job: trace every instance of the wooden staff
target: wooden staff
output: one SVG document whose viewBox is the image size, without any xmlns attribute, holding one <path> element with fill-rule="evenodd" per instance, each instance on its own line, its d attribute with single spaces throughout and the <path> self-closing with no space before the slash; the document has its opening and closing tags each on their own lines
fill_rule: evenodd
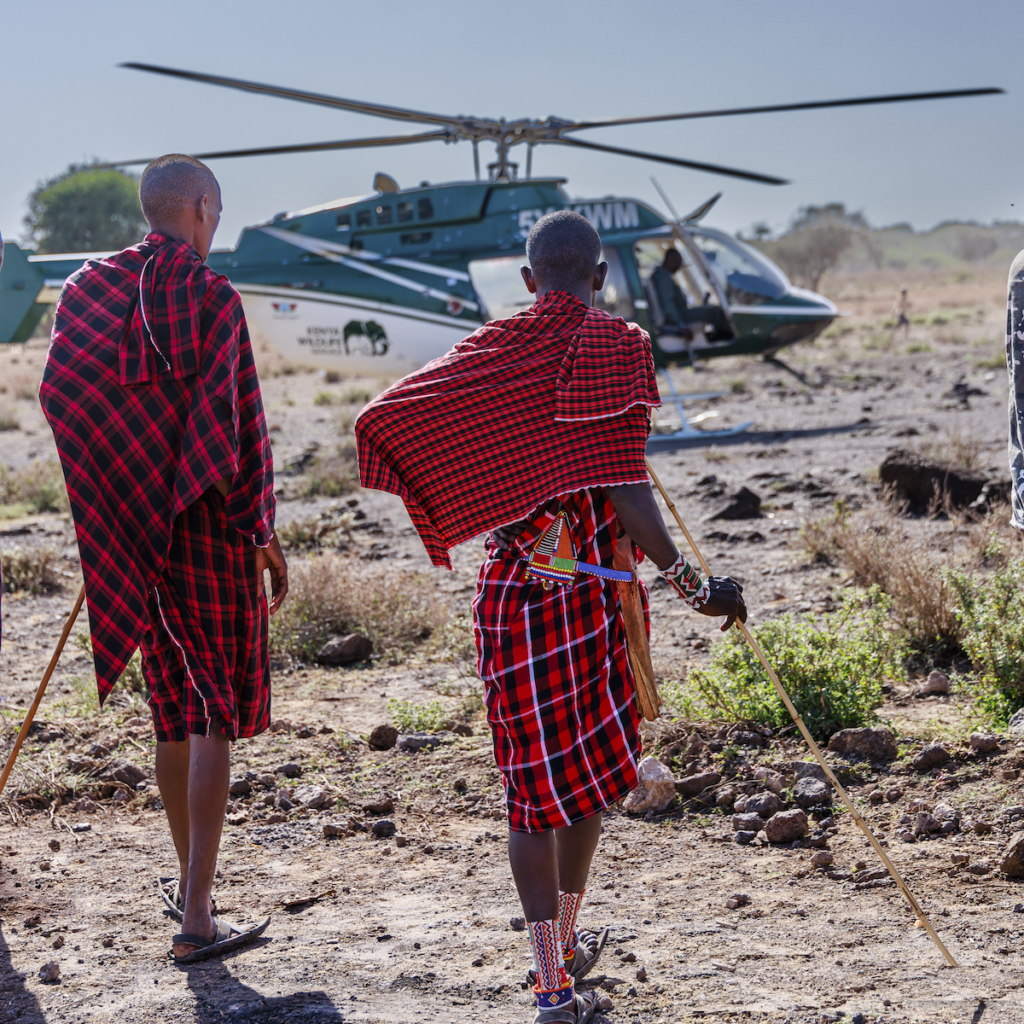
<svg viewBox="0 0 1024 1024">
<path fill-rule="evenodd" d="M 898 887 L 906 898 L 918 919 L 951 966 L 959 966 L 943 943 L 911 891 L 832 771 L 766 657 L 759 644 L 745 624 L 737 620 L 736 625 L 761 663 L 816 760 L 822 768 L 855 821 L 864 833 Z M 648 472 L 705 573 L 710 576 L 711 570 L 648 459 Z"/>
<path fill-rule="evenodd" d="M 1 795 L 13 768 L 16 759 L 26 737 L 49 681 L 54 671 L 72 628 L 85 600 L 85 588 L 83 584 L 72 610 L 64 626 L 63 630 L 32 703 L 28 710 L 14 745 L 0 777 L 0 793 Z"/>
</svg>

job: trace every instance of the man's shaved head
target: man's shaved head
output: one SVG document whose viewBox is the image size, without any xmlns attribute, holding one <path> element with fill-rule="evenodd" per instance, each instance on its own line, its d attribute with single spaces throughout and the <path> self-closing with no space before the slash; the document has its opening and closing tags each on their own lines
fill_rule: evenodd
<svg viewBox="0 0 1024 1024">
<path fill-rule="evenodd" d="M 571 211 L 563 210 L 544 215 L 532 228 L 526 241 L 526 256 L 537 282 L 547 290 L 574 290 L 594 277 L 601 255 L 601 242 L 599 234 L 586 218 Z"/>
<path fill-rule="evenodd" d="M 184 154 L 168 154 L 153 161 L 144 170 L 140 185 L 140 199 L 145 217 L 151 226 L 173 222 L 185 212 L 194 208 L 204 195 L 219 199 L 220 193 L 218 182 L 210 169 L 198 160 Z"/>
</svg>

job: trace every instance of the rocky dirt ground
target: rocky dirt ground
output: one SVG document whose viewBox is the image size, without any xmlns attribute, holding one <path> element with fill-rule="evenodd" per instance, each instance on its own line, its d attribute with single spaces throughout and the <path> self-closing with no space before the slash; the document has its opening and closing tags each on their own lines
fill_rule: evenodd
<svg viewBox="0 0 1024 1024">
<path fill-rule="evenodd" d="M 302 524 L 346 501 L 345 556 L 371 567 L 401 564 L 450 622 L 426 642 L 349 667 L 326 668 L 276 656 L 274 729 L 235 748 L 233 793 L 215 894 L 226 917 L 245 923 L 273 915 L 259 945 L 210 963 L 179 969 L 165 957 L 173 930 L 155 888 L 175 863 L 153 780 L 151 730 L 140 697 L 124 689 L 97 713 L 85 649 L 72 643 L 65 652 L 0 813 L 0 1022 L 214 1021 L 523 1022 L 534 1014 L 524 978 L 529 952 L 506 862 L 500 790 L 466 646 L 465 621 L 481 544 L 457 550 L 454 574 L 431 570 L 399 502 L 379 493 L 297 499 L 303 474 L 283 477 L 279 525 Z M 588 983 L 601 986 L 613 1005 L 597 1021 L 946 1022 L 1000 1024 L 1024 1020 L 1024 886 L 998 871 L 1002 851 L 1024 815 L 1022 741 L 1005 734 L 984 754 L 969 747 L 973 710 L 969 686 L 926 698 L 911 695 L 931 666 L 921 663 L 909 685 L 893 687 L 879 713 L 899 739 L 896 759 L 874 762 L 830 752 L 832 762 L 960 965 L 948 967 L 846 812 L 816 806 L 809 836 L 794 843 L 735 842 L 734 802 L 791 790 L 806 750 L 788 734 L 739 743 L 724 724 L 662 720 L 646 729 L 645 743 L 680 780 L 710 771 L 720 776 L 712 789 L 679 798 L 662 813 L 609 812 L 582 916 L 584 925 L 612 929 L 605 955 Z M 970 449 L 977 468 L 1005 478 L 1006 371 L 1000 366 L 1004 294 L 1001 279 L 969 274 L 910 280 L 915 319 L 909 340 L 891 340 L 883 325 L 899 280 L 878 274 L 834 278 L 828 289 L 850 316 L 791 357 L 811 387 L 757 361 L 725 361 L 675 375 L 683 390 L 723 390 L 710 425 L 755 420 L 747 435 L 685 447 L 655 442 L 653 462 L 716 571 L 743 581 L 753 624 L 786 610 L 812 616 L 830 608 L 846 573 L 809 557 L 798 530 L 835 503 L 883 514 L 877 469 L 890 449 Z M 12 507 L 0 524 L 0 556 L 51 549 L 61 590 L 4 594 L 0 752 L 6 754 L 80 584 L 73 532 L 65 516 Z M 264 390 L 279 469 L 337 444 L 375 381 L 331 381 L 289 368 L 262 351 Z M 0 354 L 0 402 L 19 427 L 0 434 L 7 475 L 52 457 L 52 443 L 30 396 L 46 349 L 35 342 Z M 705 660 L 717 626 L 652 588 L 653 656 L 662 681 L 676 681 Z M 438 700 L 447 729 L 376 751 L 367 741 L 394 699 L 421 705 Z M 943 518 L 894 519 L 909 540 L 951 554 L 984 545 L 999 516 L 978 527 Z M 723 522 L 706 518 L 743 485 L 763 498 L 761 519 Z M 951 758 L 931 768 L 915 767 L 914 757 L 939 740 Z M 60 980 L 45 983 L 38 972 L 54 961 Z M 672 427 L 669 406 L 659 416 L 659 430 Z"/>
</svg>

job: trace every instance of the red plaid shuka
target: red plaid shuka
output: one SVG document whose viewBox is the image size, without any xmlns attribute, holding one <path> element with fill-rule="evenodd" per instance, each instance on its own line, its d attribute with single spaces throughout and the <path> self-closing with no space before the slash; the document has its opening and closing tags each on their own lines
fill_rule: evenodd
<svg viewBox="0 0 1024 1024">
<path fill-rule="evenodd" d="M 545 508 L 533 516 L 529 526 L 507 553 L 489 543 L 488 557 L 481 567 L 473 609 L 479 673 L 485 684 L 485 699 L 497 763 L 504 781 L 509 828 L 528 833 L 564 827 L 602 811 L 636 787 L 640 742 L 633 681 L 616 587 L 596 577 L 580 574 L 574 586 L 545 590 L 540 582 L 524 582 L 523 565 L 530 549 L 555 519 L 558 508 Z M 611 567 L 615 550 L 618 522 L 612 503 L 599 488 L 561 497 L 581 560 Z M 642 582 L 640 588 L 647 617 L 647 594 Z"/>
<path fill-rule="evenodd" d="M 433 563 L 451 568 L 448 549 L 499 525 L 521 519 L 552 496 L 590 487 L 646 482 L 645 447 L 650 428 L 649 408 L 660 405 L 649 338 L 641 328 L 601 311 L 564 292 L 548 292 L 529 309 L 509 319 L 491 322 L 455 346 L 450 352 L 396 383 L 364 408 L 355 425 L 362 485 L 401 495 Z"/>
<path fill-rule="evenodd" d="M 265 546 L 273 536 L 273 470 L 258 381 L 240 299 L 228 280 L 206 267 L 193 247 L 152 232 L 142 243 L 111 257 L 89 261 L 67 281 L 59 301 L 40 395 L 43 410 L 54 433 L 68 488 L 85 578 L 97 680 L 101 702 L 113 687 L 150 623 L 148 595 L 165 570 L 175 519 L 223 477 L 232 481 L 223 509 L 226 522 L 256 545 Z"/>
</svg>

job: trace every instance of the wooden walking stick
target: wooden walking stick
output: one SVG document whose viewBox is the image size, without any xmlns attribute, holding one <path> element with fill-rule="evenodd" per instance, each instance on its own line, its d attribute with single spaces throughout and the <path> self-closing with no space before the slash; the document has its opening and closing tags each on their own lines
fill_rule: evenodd
<svg viewBox="0 0 1024 1024">
<path fill-rule="evenodd" d="M 898 887 L 907 900 L 918 919 L 951 966 L 959 966 L 943 943 L 913 894 L 832 771 L 766 657 L 759 644 L 745 624 L 737 620 L 736 627 L 741 632 L 762 665 L 811 751 L 855 821 L 864 833 Z M 711 570 L 648 459 L 648 472 L 705 573 L 710 576 Z"/>
<path fill-rule="evenodd" d="M 72 610 L 65 624 L 61 635 L 37 691 L 34 699 L 26 714 L 17 738 L 0 777 L 0 794 L 2 794 L 19 752 L 27 735 L 37 710 L 74 624 L 85 600 L 85 588 L 83 584 Z"/>
</svg>

